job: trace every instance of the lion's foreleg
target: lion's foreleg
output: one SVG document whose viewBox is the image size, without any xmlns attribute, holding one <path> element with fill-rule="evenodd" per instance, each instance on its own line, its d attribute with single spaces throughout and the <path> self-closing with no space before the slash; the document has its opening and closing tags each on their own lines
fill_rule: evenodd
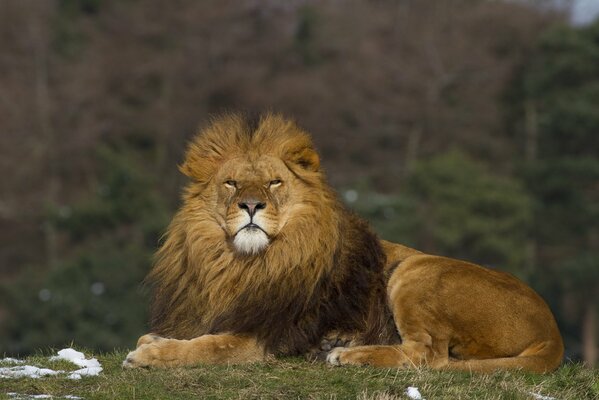
<svg viewBox="0 0 599 400">
<path fill-rule="evenodd" d="M 189 340 L 166 339 L 152 334 L 142 336 L 138 342 L 137 349 L 129 353 L 122 365 L 127 368 L 150 367 L 168 367 L 201 364 L 208 364 L 247 363 L 265 360 L 265 349 L 252 337 L 229 334 L 205 335 Z"/>
<path fill-rule="evenodd" d="M 378 367 L 399 367 L 407 368 L 425 366 L 429 366 L 434 368 L 447 363 L 447 358 L 435 354 L 430 347 L 423 343 L 407 341 L 399 345 L 384 345 L 361 346 L 346 348 L 335 348 L 327 355 L 327 360 L 330 364 L 337 365 L 368 365 Z"/>
</svg>

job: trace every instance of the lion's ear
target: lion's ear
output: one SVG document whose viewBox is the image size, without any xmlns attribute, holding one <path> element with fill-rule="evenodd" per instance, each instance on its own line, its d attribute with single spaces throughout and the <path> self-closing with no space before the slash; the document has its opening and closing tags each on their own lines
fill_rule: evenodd
<svg viewBox="0 0 599 400">
<path fill-rule="evenodd" d="M 283 149 L 282 156 L 285 162 L 299 167 L 306 171 L 314 172 L 318 172 L 320 168 L 320 160 L 318 154 L 314 148 L 312 141 L 309 135 L 304 133 L 295 134 L 290 140 L 288 140 L 280 147 Z"/>
<path fill-rule="evenodd" d="M 188 150 L 184 162 L 179 167 L 180 172 L 199 183 L 205 183 L 209 181 L 215 172 L 216 166 L 220 160 L 215 157 L 211 157 L 203 154 L 193 145 Z"/>
<path fill-rule="evenodd" d="M 314 149 L 310 148 L 304 148 L 288 155 L 288 160 L 293 163 L 308 171 L 317 172 L 320 167 L 320 161 L 319 157 L 317 153 Z"/>
</svg>

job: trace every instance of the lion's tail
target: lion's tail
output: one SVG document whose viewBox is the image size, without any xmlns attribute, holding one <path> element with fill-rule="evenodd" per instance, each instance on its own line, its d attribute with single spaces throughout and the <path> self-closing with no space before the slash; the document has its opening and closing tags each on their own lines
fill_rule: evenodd
<svg viewBox="0 0 599 400">
<path fill-rule="evenodd" d="M 517 356 L 511 357 L 489 359 L 471 360 L 450 360 L 449 364 L 445 365 L 443 369 L 467 371 L 489 373 L 497 370 L 520 369 L 531 372 L 540 373 L 545 373 L 555 370 L 561 363 L 563 356 L 564 348 L 561 339 L 557 340 L 550 340 L 533 344 Z"/>
</svg>

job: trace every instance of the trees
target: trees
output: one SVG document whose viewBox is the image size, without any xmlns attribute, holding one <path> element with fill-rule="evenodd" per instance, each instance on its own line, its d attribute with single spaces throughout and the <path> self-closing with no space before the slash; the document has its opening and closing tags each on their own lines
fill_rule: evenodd
<svg viewBox="0 0 599 400">
<path fill-rule="evenodd" d="M 509 271 L 525 279 L 529 279 L 532 272 L 528 268 L 526 241 L 530 233 L 532 218 L 532 204 L 528 193 L 517 179 L 494 174 L 485 164 L 473 160 L 462 152 L 456 150 L 418 162 L 398 196 L 367 195 L 355 206 L 361 213 L 369 218 L 383 237 L 412 245 L 428 253 L 453 257 L 472 261 L 491 267 Z"/>
<path fill-rule="evenodd" d="M 2 287 L 3 300 L 12 305 L 7 311 L 6 323 L 0 335 L 5 351 L 11 353 L 29 353 L 48 346 L 60 347 L 68 344 L 71 340 L 101 350 L 108 351 L 130 345 L 143 332 L 146 321 L 147 300 L 140 285 L 149 268 L 154 247 L 168 219 L 167 209 L 148 176 L 138 155 L 127 150 L 104 147 L 98 150 L 97 161 L 101 172 L 93 194 L 83 198 L 75 205 L 52 210 L 48 222 L 70 243 L 71 249 L 45 271 L 30 267 L 17 282 Z"/>
<path fill-rule="evenodd" d="M 553 275 L 547 281 L 557 283 L 561 296 L 561 312 L 571 348 L 577 346 L 571 342 L 574 335 L 583 337 L 582 352 L 586 361 L 592 365 L 597 362 L 597 307 L 599 288 L 599 186 L 599 36 L 599 21 L 585 28 L 575 29 L 566 26 L 556 27 L 545 34 L 517 77 L 512 88 L 510 106 L 513 130 L 524 147 L 523 178 L 534 200 L 535 208 L 534 228 L 533 232 L 537 249 L 536 267 L 540 273 Z M 575 328 L 583 331 L 574 333 Z"/>
</svg>

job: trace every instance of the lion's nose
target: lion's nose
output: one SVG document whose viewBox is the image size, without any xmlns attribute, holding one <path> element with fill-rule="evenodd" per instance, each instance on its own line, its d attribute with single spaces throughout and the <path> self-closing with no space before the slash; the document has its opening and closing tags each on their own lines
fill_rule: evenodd
<svg viewBox="0 0 599 400">
<path fill-rule="evenodd" d="M 246 201 L 238 203 L 238 206 L 249 214 L 250 217 L 253 217 L 257 211 L 266 208 L 266 203 L 253 200 L 248 200 L 250 201 Z"/>
</svg>

